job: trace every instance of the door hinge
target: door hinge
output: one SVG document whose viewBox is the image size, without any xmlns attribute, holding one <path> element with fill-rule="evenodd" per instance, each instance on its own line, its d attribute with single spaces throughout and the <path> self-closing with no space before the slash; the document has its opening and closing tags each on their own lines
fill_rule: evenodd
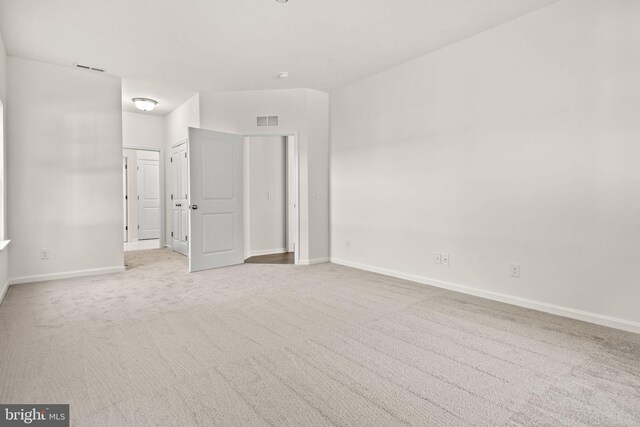
<svg viewBox="0 0 640 427">
<path fill-rule="evenodd" d="M 128 169 L 128 167 L 125 163 L 125 169 Z"/>
<path fill-rule="evenodd" d="M 173 231 L 172 233 L 171 231 L 171 237 L 175 236 L 174 235 Z"/>
<path fill-rule="evenodd" d="M 139 200 L 139 196 L 137 196 L 137 200 Z"/>
<path fill-rule="evenodd" d="M 171 164 L 173 162 L 173 158 L 171 156 L 170 160 Z"/>
<path fill-rule="evenodd" d="M 138 224 L 137 228 L 139 229 L 140 228 Z"/>
<path fill-rule="evenodd" d="M 129 231 L 128 230 L 128 226 L 125 226 L 125 230 Z"/>
<path fill-rule="evenodd" d="M 188 241 L 188 236 L 185 236 L 185 241 Z"/>
<path fill-rule="evenodd" d="M 188 199 L 187 194 L 185 194 L 185 199 Z"/>
<path fill-rule="evenodd" d="M 185 151 L 185 158 L 187 158 L 187 153 Z"/>
<path fill-rule="evenodd" d="M 126 194 L 125 196 L 125 200 L 128 200 L 128 196 Z"/>
<path fill-rule="evenodd" d="M 173 200 L 173 194 L 171 194 L 171 200 Z"/>
<path fill-rule="evenodd" d="M 139 166 L 138 165 L 137 170 L 139 170 Z"/>
</svg>

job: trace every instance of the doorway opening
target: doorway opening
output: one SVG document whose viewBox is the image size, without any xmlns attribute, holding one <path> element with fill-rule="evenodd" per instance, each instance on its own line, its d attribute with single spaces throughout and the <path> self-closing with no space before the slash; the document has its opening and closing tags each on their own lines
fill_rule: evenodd
<svg viewBox="0 0 640 427">
<path fill-rule="evenodd" d="M 123 152 L 123 190 L 124 206 L 123 210 L 124 230 L 124 251 L 161 248 L 162 243 L 162 222 L 161 156 L 158 150 L 131 148 L 124 147 Z"/>
<path fill-rule="evenodd" d="M 294 138 L 282 135 L 258 135 L 244 137 L 244 181 L 245 263 L 284 264 L 295 264 L 296 229 L 296 170 Z"/>
<path fill-rule="evenodd" d="M 167 213 L 172 219 L 167 224 L 167 234 L 171 249 L 188 257 L 190 272 L 240 264 L 253 257 L 266 257 L 262 259 L 252 259 L 248 262 L 297 264 L 299 260 L 299 193 L 297 132 L 253 134 L 236 134 L 189 127 L 187 139 L 172 146 L 170 151 L 169 174 L 170 189 Z"/>
</svg>

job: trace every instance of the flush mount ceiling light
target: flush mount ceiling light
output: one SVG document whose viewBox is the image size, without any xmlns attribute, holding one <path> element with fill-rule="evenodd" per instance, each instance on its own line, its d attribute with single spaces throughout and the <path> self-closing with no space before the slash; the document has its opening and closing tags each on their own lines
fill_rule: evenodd
<svg viewBox="0 0 640 427">
<path fill-rule="evenodd" d="M 276 2 L 281 3 L 286 3 L 289 1 L 287 0 L 276 0 Z"/>
<path fill-rule="evenodd" d="M 281 72 L 278 75 L 280 79 L 287 79 L 290 75 L 290 73 L 285 71 Z"/>
<path fill-rule="evenodd" d="M 147 98 L 133 98 L 132 100 L 135 106 L 139 109 L 143 111 L 150 111 L 154 109 L 157 104 L 157 101 Z"/>
</svg>

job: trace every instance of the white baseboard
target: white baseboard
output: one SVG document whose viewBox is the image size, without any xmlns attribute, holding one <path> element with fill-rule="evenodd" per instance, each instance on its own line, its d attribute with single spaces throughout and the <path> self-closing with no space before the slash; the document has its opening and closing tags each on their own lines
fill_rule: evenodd
<svg viewBox="0 0 640 427">
<path fill-rule="evenodd" d="M 265 255 L 278 254 L 285 253 L 287 252 L 285 248 L 272 248 L 274 249 L 269 249 L 253 251 L 248 252 L 248 256 L 247 258 L 255 256 L 261 256 Z"/>
<path fill-rule="evenodd" d="M 125 266 L 115 266 L 117 267 L 112 267 L 96 269 L 81 270 L 75 271 L 38 275 L 17 277 L 9 279 L 9 285 L 14 285 L 18 284 L 39 282 L 64 279 L 89 276 L 125 272 Z"/>
<path fill-rule="evenodd" d="M 575 309 L 551 304 L 481 289 L 438 280 L 425 277 L 367 265 L 340 259 L 332 258 L 331 262 L 337 264 L 407 280 L 421 284 L 428 285 L 488 299 L 565 317 L 635 333 L 640 333 L 640 323 Z"/>
<path fill-rule="evenodd" d="M 0 290 L 0 303 L 1 305 L 7 292 L 9 287 L 10 283 L 11 282 L 7 281 Z"/>
<path fill-rule="evenodd" d="M 321 257 L 323 258 L 305 259 L 300 259 L 298 263 L 300 265 L 312 265 L 326 263 L 330 262 L 330 259 L 327 257 Z"/>
</svg>

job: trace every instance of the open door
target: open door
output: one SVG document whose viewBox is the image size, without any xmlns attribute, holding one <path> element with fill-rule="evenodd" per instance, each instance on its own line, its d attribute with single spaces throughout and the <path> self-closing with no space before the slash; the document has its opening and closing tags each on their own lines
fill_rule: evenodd
<svg viewBox="0 0 640 427">
<path fill-rule="evenodd" d="M 188 163 L 186 142 L 172 147 L 170 160 L 171 170 L 171 186 L 172 220 L 171 243 L 172 250 L 182 254 L 188 256 L 188 170 L 187 163 Z"/>
<path fill-rule="evenodd" d="M 189 185 L 190 209 L 189 234 L 189 271 L 192 272 L 244 263 L 243 182 L 243 136 L 194 128 L 189 128 L 188 133 Z"/>
</svg>

